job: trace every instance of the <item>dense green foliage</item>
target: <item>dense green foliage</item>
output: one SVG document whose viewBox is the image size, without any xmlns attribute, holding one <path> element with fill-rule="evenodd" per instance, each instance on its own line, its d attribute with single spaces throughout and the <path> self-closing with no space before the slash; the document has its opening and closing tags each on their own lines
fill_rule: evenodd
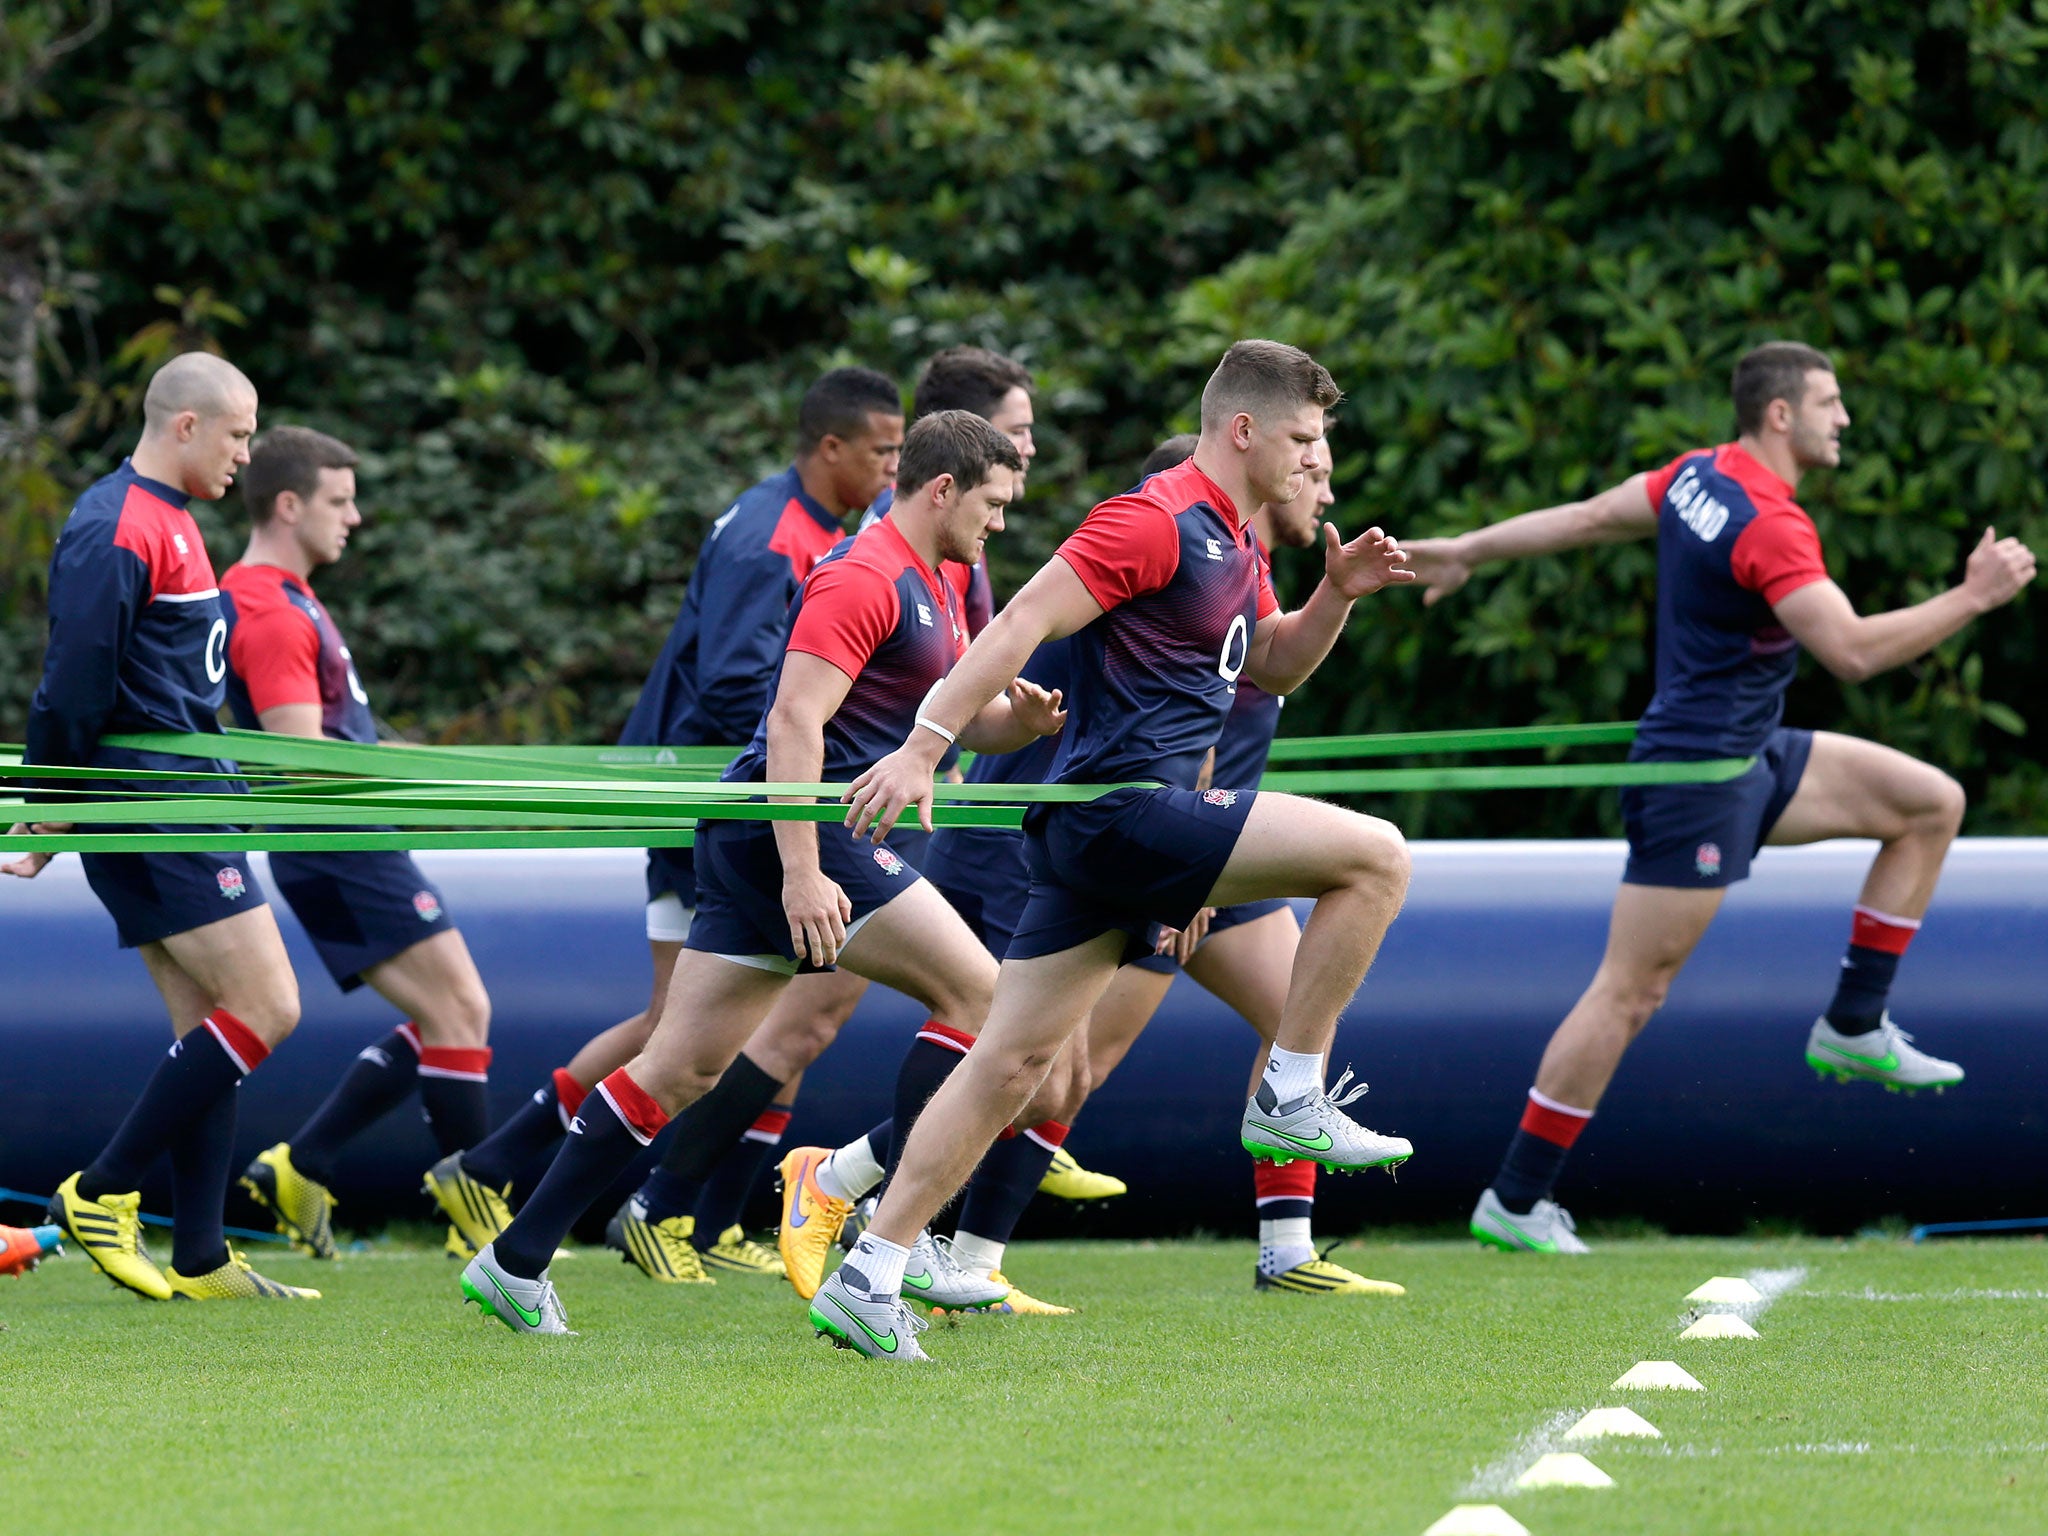
<svg viewBox="0 0 2048 1536">
<path fill-rule="evenodd" d="M 1374 0 L 1098 0 L 1095 4 L 844 0 L 412 0 L 408 3 L 22 0 L 0 19 L 0 576 L 0 737 L 16 737 L 40 653 L 40 572 L 70 496 L 133 438 L 137 383 L 172 348 L 217 345 L 258 379 L 266 421 L 321 424 L 365 448 L 368 526 L 324 585 L 387 718 L 426 738 L 591 740 L 615 730 L 673 612 L 700 530 L 747 482 L 782 463 L 795 394 L 829 360 L 863 359 L 908 378 L 934 346 L 972 339 L 1016 353 L 1040 371 L 1044 447 L 1029 506 L 996 553 L 1004 586 L 1190 411 L 1208 363 L 1237 334 L 1272 334 L 1312 347 L 1352 394 L 1336 427 L 1341 523 L 1434 533 L 1578 495 L 1728 432 L 1727 369 L 1748 343 L 1792 334 L 1836 353 L 1854 417 L 1844 468 L 1804 487 L 1839 578 L 1866 610 L 1916 599 L 1959 577 L 1962 551 L 1986 521 L 2048 543 L 2048 132 L 2041 89 L 2048 1 L 1452 0 L 1425 11 Z M 1646 544 L 1492 574 L 1426 618 L 1412 597 L 1379 598 L 1288 715 L 1292 731 L 1620 717 L 1647 698 L 1653 553 Z M 1844 690 L 1809 666 L 1794 712 L 1918 750 L 1967 779 L 1984 831 L 2048 823 L 2048 755 L 2025 733 L 2043 598 L 2034 595 L 1896 675 Z M 1445 797 L 1397 809 L 1422 832 L 1588 831 L 1612 823 L 1611 796 Z M 218 563 L 239 549 L 232 501 L 208 528 Z"/>
</svg>

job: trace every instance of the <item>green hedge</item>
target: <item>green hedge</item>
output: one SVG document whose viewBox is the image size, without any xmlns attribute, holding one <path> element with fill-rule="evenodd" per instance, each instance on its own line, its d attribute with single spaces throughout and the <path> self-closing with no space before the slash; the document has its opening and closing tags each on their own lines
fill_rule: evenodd
<svg viewBox="0 0 2048 1536">
<path fill-rule="evenodd" d="M 139 379 L 176 346 L 216 344 L 259 380 L 266 420 L 321 424 L 365 448 L 366 529 L 323 586 L 390 721 L 427 739 L 596 740 L 615 730 L 675 608 L 700 531 L 740 487 L 781 463 L 795 395 L 821 365 L 858 358 L 908 376 L 934 346 L 971 339 L 1017 353 L 1040 371 L 1043 453 L 1028 508 L 997 548 L 998 579 L 1014 580 L 1167 429 L 1187 425 L 1206 365 L 1237 334 L 1273 334 L 1311 346 L 1352 393 L 1335 430 L 1342 523 L 1437 533 L 1581 493 L 1730 430 L 1725 378 L 1746 344 L 1793 334 L 1837 353 L 1854 421 L 1842 471 L 1808 483 L 1836 573 L 1864 608 L 1913 600 L 1950 580 L 1985 521 L 2044 542 L 2048 145 L 2041 90 L 2048 5 L 1653 0 L 1641 5 L 1111 0 L 1086 5 L 422 0 L 378 7 L 317 0 L 112 7 L 30 0 L 0 19 L 0 409 L 0 736 L 16 736 L 39 658 L 41 566 L 70 495 L 127 446 Z M 1644 545 L 1490 575 L 1427 617 L 1410 597 L 1378 599 L 1288 715 L 1293 732 L 1619 717 L 1647 697 L 1653 552 Z M 1980 831 L 2048 824 L 2048 769 L 2032 736 L 2038 596 L 1894 676 L 1843 690 L 1808 665 L 1793 710 L 1930 756 L 1970 784 Z M 1611 796 L 1443 797 L 1392 808 L 1414 831 L 1462 834 L 1612 830 Z M 239 549 L 230 502 L 207 525 L 217 562 Z"/>
</svg>

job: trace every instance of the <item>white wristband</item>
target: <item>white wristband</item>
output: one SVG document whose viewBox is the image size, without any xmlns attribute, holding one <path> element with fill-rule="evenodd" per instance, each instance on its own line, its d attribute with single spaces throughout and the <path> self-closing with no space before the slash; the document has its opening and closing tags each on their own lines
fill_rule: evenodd
<svg viewBox="0 0 2048 1536">
<path fill-rule="evenodd" d="M 958 743 L 956 734 L 920 713 L 914 720 L 915 726 L 924 728 L 940 736 L 950 745 Z"/>
</svg>

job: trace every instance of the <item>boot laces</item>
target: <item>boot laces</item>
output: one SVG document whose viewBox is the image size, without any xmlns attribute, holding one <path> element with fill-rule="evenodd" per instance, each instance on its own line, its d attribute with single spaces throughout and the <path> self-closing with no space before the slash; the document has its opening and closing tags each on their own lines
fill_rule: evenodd
<svg viewBox="0 0 2048 1536">
<path fill-rule="evenodd" d="M 1335 1109 L 1342 1109 L 1369 1093 L 1369 1085 L 1361 1081 L 1347 1093 L 1347 1086 L 1353 1082 L 1354 1072 L 1348 1064 L 1336 1084 L 1325 1093 L 1325 1100 Z"/>
</svg>

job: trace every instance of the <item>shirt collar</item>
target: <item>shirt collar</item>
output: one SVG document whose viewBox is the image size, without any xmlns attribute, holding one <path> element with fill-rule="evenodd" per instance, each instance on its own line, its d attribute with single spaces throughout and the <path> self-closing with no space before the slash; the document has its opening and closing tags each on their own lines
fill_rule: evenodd
<svg viewBox="0 0 2048 1536">
<path fill-rule="evenodd" d="M 791 495 L 821 527 L 830 531 L 843 532 L 843 521 L 831 513 L 805 490 L 798 468 L 792 464 L 787 472 L 791 483 Z"/>
<path fill-rule="evenodd" d="M 143 475 L 134 469 L 131 458 L 124 458 L 119 470 L 153 495 L 179 509 L 185 509 L 190 501 L 188 494 L 165 483 Z"/>
<path fill-rule="evenodd" d="M 1767 488 L 1776 488 L 1788 501 L 1795 497 L 1795 488 L 1788 482 L 1753 456 L 1738 441 L 1725 444 L 1717 458 L 1723 468 L 1732 462 L 1740 472 L 1737 479 L 1749 474 L 1760 478 Z"/>
<path fill-rule="evenodd" d="M 1243 530 L 1246 524 L 1231 498 L 1189 458 L 1182 467 L 1197 483 L 1203 491 L 1202 499 L 1207 501 L 1221 513 L 1234 532 Z"/>
</svg>

